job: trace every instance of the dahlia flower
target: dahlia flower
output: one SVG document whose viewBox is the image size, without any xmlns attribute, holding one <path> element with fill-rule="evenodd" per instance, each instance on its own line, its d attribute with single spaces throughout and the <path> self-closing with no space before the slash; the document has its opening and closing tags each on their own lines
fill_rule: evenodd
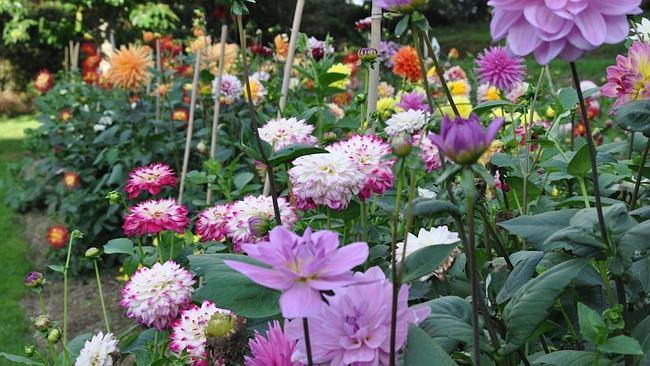
<svg viewBox="0 0 650 366">
<path fill-rule="evenodd" d="M 312 36 L 307 41 L 305 51 L 306 55 L 318 61 L 322 59 L 326 56 L 330 55 L 334 53 L 334 49 L 327 41 L 323 41 L 319 40 Z"/>
<path fill-rule="evenodd" d="M 110 59 L 110 68 L 108 72 L 108 77 L 111 84 L 126 90 L 135 91 L 149 82 L 151 75 L 149 68 L 154 67 L 151 52 L 143 47 L 135 46 L 124 47 L 123 45 L 120 50 L 115 53 Z"/>
<path fill-rule="evenodd" d="M 307 317 L 319 314 L 325 305 L 321 298 L 321 291 L 335 290 L 355 282 L 351 269 L 365 262 L 369 252 L 368 245 L 362 242 L 348 244 L 339 248 L 338 233 L 325 230 L 312 233 L 311 228 L 307 228 L 302 237 L 281 226 L 275 228 L 270 232 L 269 241 L 256 244 L 243 244 L 242 249 L 251 257 L 272 267 L 265 268 L 238 261 L 224 260 L 224 263 L 241 273 L 260 285 L 282 291 L 279 302 L 282 314 L 286 318 Z"/>
<path fill-rule="evenodd" d="M 633 35 L 629 37 L 632 41 L 639 41 L 643 42 L 647 44 L 650 43 L 650 20 L 646 18 L 642 18 L 639 23 L 634 23 Z"/>
<path fill-rule="evenodd" d="M 394 114 L 391 118 L 386 121 L 386 125 L 385 132 L 390 136 L 395 136 L 404 133 L 414 134 L 422 129 L 426 123 L 426 119 L 424 113 L 419 110 L 410 110 L 401 112 Z"/>
<path fill-rule="evenodd" d="M 168 186 L 172 188 L 176 186 L 177 180 L 176 176 L 171 167 L 163 163 L 154 163 L 149 165 L 138 167 L 129 173 L 129 179 L 125 187 L 129 199 L 134 199 L 138 197 L 142 191 L 147 191 L 152 195 L 156 195 L 160 193 L 162 187 Z"/>
<path fill-rule="evenodd" d="M 450 159 L 459 164 L 471 164 L 477 161 L 485 151 L 491 144 L 504 122 L 504 118 L 498 118 L 493 120 L 485 131 L 477 114 L 473 114 L 467 119 L 458 116 L 452 121 L 450 117 L 446 115 L 443 117 L 440 134 L 431 134 L 430 139 L 439 149 L 442 153 Z"/>
<path fill-rule="evenodd" d="M 448 87 L 453 97 L 454 96 L 460 96 L 464 97 L 469 98 L 472 89 L 470 84 L 468 80 L 464 79 L 459 79 L 457 80 L 453 80 L 448 82 Z"/>
<path fill-rule="evenodd" d="M 155 328 L 162 331 L 168 327 L 178 316 L 182 310 L 188 308 L 191 303 L 191 295 L 194 290 L 193 286 L 195 282 L 191 273 L 173 261 L 168 261 L 162 264 L 156 262 L 152 268 L 143 267 L 139 269 L 121 291 L 122 298 L 120 304 L 127 309 L 127 316 L 146 326 Z"/>
<path fill-rule="evenodd" d="M 265 99 L 267 91 L 263 84 L 257 79 L 249 77 L 249 81 L 252 98 L 249 98 L 248 89 L 244 84 L 243 89 L 243 95 L 252 100 L 255 106 L 259 106 Z"/>
<path fill-rule="evenodd" d="M 345 113 L 344 109 L 339 106 L 335 103 L 328 103 L 327 105 L 326 103 L 327 110 L 334 116 L 337 121 L 345 117 Z"/>
<path fill-rule="evenodd" d="M 523 58 L 509 55 L 505 47 L 496 46 L 484 50 L 476 59 L 476 72 L 481 82 L 489 84 L 501 89 L 509 89 L 524 79 L 526 69 Z"/>
<path fill-rule="evenodd" d="M 380 41 L 378 51 L 379 53 L 378 58 L 379 62 L 384 63 L 387 67 L 391 68 L 394 66 L 393 61 L 393 57 L 400 47 L 398 43 L 391 41 Z"/>
<path fill-rule="evenodd" d="M 243 87 L 241 81 L 236 77 L 225 72 L 222 76 L 221 86 L 220 90 L 221 90 L 219 97 L 220 99 L 220 103 L 224 105 L 231 105 L 238 101 L 242 93 Z M 216 77 L 213 81 L 212 91 L 213 89 L 213 98 L 216 98 L 217 94 L 216 94 L 218 79 Z"/>
<path fill-rule="evenodd" d="M 75 362 L 75 366 L 113 366 L 113 356 L 118 354 L 118 342 L 112 333 L 107 333 L 105 336 L 101 331 L 90 339 L 92 340 L 85 341 L 84 346 L 81 350 Z"/>
<path fill-rule="evenodd" d="M 73 172 L 65 172 L 62 179 L 65 188 L 69 190 L 75 188 L 79 186 L 80 179 L 78 175 L 79 174 L 77 174 Z"/>
<path fill-rule="evenodd" d="M 268 323 L 268 329 L 265 336 L 256 330 L 254 339 L 250 339 L 248 344 L 251 351 L 251 356 L 245 356 L 244 365 L 247 366 L 302 366 L 302 363 L 292 361 L 291 357 L 296 349 L 297 341 L 288 339 L 281 327 L 279 322 L 276 320 Z"/>
<path fill-rule="evenodd" d="M 461 117 L 465 118 L 469 117 L 473 110 L 472 104 L 470 100 L 467 96 L 459 95 L 453 95 L 452 97 L 456 106 Z M 441 112 L 443 116 L 449 116 L 455 119 L 456 115 L 450 104 L 448 103 L 440 107 Z"/>
<path fill-rule="evenodd" d="M 440 154 L 436 145 L 431 142 L 431 138 L 432 132 L 427 132 L 427 138 L 420 140 L 421 136 L 421 133 L 414 135 L 413 140 L 414 144 L 420 148 L 420 155 L 425 164 L 426 170 L 427 172 L 431 172 L 440 168 L 441 166 L 441 159 Z"/>
<path fill-rule="evenodd" d="M 360 31 L 365 30 L 370 28 L 371 22 L 371 17 L 368 17 L 355 21 L 355 28 Z"/>
<path fill-rule="evenodd" d="M 252 243 L 264 240 L 266 236 L 258 237 L 256 233 L 252 232 L 249 224 L 249 220 L 255 217 L 270 223 L 275 220 L 272 197 L 261 195 L 259 196 L 248 196 L 239 201 L 235 202 L 231 205 L 231 217 L 226 224 L 227 236 L 231 238 L 237 249 L 240 244 L 248 243 Z M 282 224 L 290 228 L 298 219 L 294 209 L 285 198 L 279 196 L 278 201 Z"/>
<path fill-rule="evenodd" d="M 378 100 L 376 109 L 382 118 L 386 119 L 390 117 L 395 111 L 397 102 L 395 98 L 389 97 L 383 97 Z"/>
<path fill-rule="evenodd" d="M 230 204 L 226 204 L 224 205 L 219 205 L 205 209 L 200 213 L 196 223 L 196 234 L 201 235 L 201 241 L 221 241 L 225 239 L 227 232 L 227 223 L 232 217 Z"/>
<path fill-rule="evenodd" d="M 298 120 L 293 117 L 288 119 L 284 118 L 270 120 L 263 126 L 258 129 L 260 138 L 272 145 L 274 152 L 293 144 L 316 145 L 317 139 L 311 134 L 315 128 L 311 125 L 307 124 L 304 120 Z"/>
<path fill-rule="evenodd" d="M 345 89 L 350 83 L 350 77 L 352 73 L 352 68 L 349 64 L 338 63 L 331 66 L 327 71 L 327 73 L 331 73 L 344 74 L 345 76 L 343 79 L 332 82 L 329 86 L 340 89 Z"/>
<path fill-rule="evenodd" d="M 174 121 L 183 123 L 187 123 L 189 120 L 189 111 L 187 108 L 177 107 L 172 112 L 172 114 L 171 119 Z"/>
<path fill-rule="evenodd" d="M 54 81 L 54 77 L 47 69 L 43 69 L 38 72 L 34 80 L 33 84 L 35 89 L 41 93 L 45 93 L 51 89 L 53 85 Z"/>
<path fill-rule="evenodd" d="M 495 101 L 501 99 L 501 91 L 497 87 L 487 84 L 480 84 L 477 89 L 477 99 L 480 104 L 487 101 Z"/>
<path fill-rule="evenodd" d="M 593 50 L 604 43 L 615 44 L 625 40 L 629 33 L 628 14 L 641 14 L 641 0 L 621 0 L 617 1 L 597 0 L 491 0 L 487 3 L 494 8 L 491 24 L 492 39 L 499 40 L 507 36 L 508 47 L 516 55 L 525 56 L 533 52 L 538 63 L 545 65 L 558 56 L 567 61 L 575 61 L 586 51 Z"/>
<path fill-rule="evenodd" d="M 182 311 L 179 318 L 175 320 L 171 326 L 172 331 L 170 337 L 169 349 L 175 353 L 180 354 L 185 350 L 191 359 L 191 365 L 196 366 L 208 366 L 206 359 L 206 352 L 207 338 L 205 332 L 206 327 L 209 321 L 215 313 L 219 312 L 227 314 L 232 313 L 228 310 L 217 308 L 212 302 L 205 300 L 200 307 L 193 304 L 188 308 Z"/>
<path fill-rule="evenodd" d="M 67 245 L 69 238 L 69 232 L 67 228 L 63 225 L 52 225 L 47 230 L 47 240 L 50 245 L 55 249 L 59 249 L 64 247 Z"/>
<path fill-rule="evenodd" d="M 468 79 L 466 72 L 459 66 L 452 66 L 452 67 L 446 70 L 443 75 L 446 81 L 452 81 L 463 80 L 467 81 Z M 435 72 L 435 67 L 432 67 L 433 71 Z"/>
<path fill-rule="evenodd" d="M 513 103 L 517 103 L 517 100 L 526 93 L 530 85 L 529 83 L 525 82 L 522 82 L 515 84 L 509 91 L 506 96 L 507 99 Z"/>
<path fill-rule="evenodd" d="M 650 44 L 643 43 L 638 41 L 633 43 L 628 52 L 627 56 L 618 55 L 616 65 L 607 67 L 607 75 L 608 83 L 602 89 L 603 94 L 610 97 L 617 98 L 612 108 L 616 108 L 630 101 L 637 100 L 646 100 L 650 99 Z"/>
<path fill-rule="evenodd" d="M 385 81 L 381 81 L 378 86 L 378 93 L 379 97 L 384 98 L 389 98 L 394 96 L 395 92 L 395 91 L 394 87 Z"/>
<path fill-rule="evenodd" d="M 160 199 L 156 200 L 148 200 L 130 208 L 128 213 L 124 218 L 124 223 L 122 227 L 127 236 L 153 235 L 165 230 L 183 233 L 189 224 L 188 211 L 185 206 L 177 204 L 174 199 Z"/>
<path fill-rule="evenodd" d="M 24 279 L 24 285 L 28 288 L 36 288 L 42 286 L 44 282 L 44 277 L 42 273 L 34 271 L 31 271 Z"/>
<path fill-rule="evenodd" d="M 356 273 L 354 277 L 359 284 L 338 289 L 333 296 L 324 295 L 329 303 L 319 314 L 309 317 L 310 337 L 318 342 L 311 342 L 314 364 L 326 364 L 334 366 L 355 365 L 389 365 L 392 292 L 392 285 L 379 267 L 372 267 L 365 273 Z M 401 285 L 398 295 L 396 329 L 396 350 L 400 350 L 405 345 L 409 324 L 420 324 L 430 313 L 430 307 L 423 305 L 408 307 L 409 285 Z M 295 319 L 290 322 L 285 331 L 290 339 L 298 339 L 298 348 L 294 355 L 293 360 L 306 360 L 306 351 L 301 319 Z"/>
<path fill-rule="evenodd" d="M 434 227 L 428 230 L 421 228 L 417 236 L 410 233 L 407 234 L 406 250 L 405 255 L 407 257 L 420 249 L 430 246 L 437 245 L 452 244 L 460 241 L 458 233 L 452 232 L 448 230 L 447 226 L 441 226 L 439 227 Z M 447 258 L 443 264 L 433 272 L 433 275 L 441 279 L 443 279 L 446 272 L 451 266 L 455 258 L 459 252 L 457 248 L 455 248 L 451 256 Z M 404 242 L 397 243 L 396 256 L 400 261 L 404 252 Z M 426 275 L 420 278 L 421 281 L 425 281 L 431 275 Z"/>
<path fill-rule="evenodd" d="M 363 188 L 366 182 L 366 177 L 358 172 L 357 165 L 344 154 L 337 152 L 331 152 L 324 154 L 315 154 L 302 156 L 294 160 L 294 166 L 288 172 L 294 195 L 298 201 L 298 206 L 302 209 L 312 208 L 314 204 L 326 205 L 335 210 L 341 210 L 345 209 L 353 196 L 358 194 Z"/>
<path fill-rule="evenodd" d="M 430 112 L 430 110 L 426 100 L 426 96 L 423 91 L 419 90 L 414 90 L 409 93 L 402 93 L 400 97 L 400 101 L 395 105 L 405 111 L 414 110 L 419 111 Z"/>
<path fill-rule="evenodd" d="M 397 75 L 407 79 L 412 82 L 419 82 L 422 76 L 418 57 L 415 48 L 410 46 L 406 46 L 399 49 L 392 57 L 393 66 L 392 71 Z"/>
<path fill-rule="evenodd" d="M 274 37 L 274 44 L 276 52 L 276 59 L 279 61 L 285 61 L 288 55 L 289 47 L 289 38 L 287 34 L 279 34 Z"/>
<path fill-rule="evenodd" d="M 390 145 L 385 142 L 379 137 L 375 135 L 354 135 L 345 141 L 337 142 L 326 149 L 331 152 L 337 152 L 346 155 L 357 167 L 359 173 L 363 174 L 366 178 L 365 183 L 359 193 L 360 199 L 367 199 L 374 193 L 381 195 L 393 185 L 394 178 L 392 170 L 394 159 L 385 159 L 391 152 Z"/>
</svg>

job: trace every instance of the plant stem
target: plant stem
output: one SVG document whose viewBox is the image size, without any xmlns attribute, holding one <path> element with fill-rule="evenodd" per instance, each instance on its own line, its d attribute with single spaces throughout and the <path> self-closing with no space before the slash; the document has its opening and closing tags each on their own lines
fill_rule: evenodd
<svg viewBox="0 0 650 366">
<path fill-rule="evenodd" d="M 40 313 L 42 314 L 46 314 L 47 312 L 46 310 L 44 297 L 41 291 L 38 295 L 39 297 L 39 305 Z"/>
<path fill-rule="evenodd" d="M 586 208 L 590 208 L 590 204 L 588 198 L 588 194 L 586 189 L 585 182 L 583 177 L 577 177 L 578 182 L 583 196 L 584 202 Z"/>
<path fill-rule="evenodd" d="M 306 350 L 307 356 L 308 366 L 313 366 L 313 359 L 312 354 L 310 337 L 309 330 L 308 320 L 307 318 L 303 318 L 303 329 L 304 333 Z"/>
<path fill-rule="evenodd" d="M 456 116 L 460 116 L 458 109 L 444 77 L 444 73 L 443 69 L 440 65 L 435 52 L 430 42 L 430 39 L 426 33 L 422 32 L 421 33 L 425 41 L 424 42 L 428 50 L 429 54 L 433 61 L 436 73 L 440 81 L 443 90 L 449 102 L 452 109 Z M 425 73 L 425 81 L 426 79 L 426 71 Z M 433 111 L 433 109 L 430 110 Z"/>
<path fill-rule="evenodd" d="M 637 199 L 643 172 L 645 165 L 648 153 L 650 149 L 650 137 L 646 144 L 646 146 L 641 159 L 639 167 L 637 173 L 633 195 L 630 204 L 629 210 L 631 211 L 635 209 Z"/>
<path fill-rule="evenodd" d="M 365 200 L 361 200 L 360 217 L 361 227 L 362 231 L 361 236 L 362 240 L 366 242 L 368 241 L 368 234 L 367 205 Z"/>
<path fill-rule="evenodd" d="M 416 169 L 410 169 L 408 196 L 406 215 L 406 224 L 404 230 L 404 238 L 403 242 L 402 255 L 400 259 L 400 268 L 396 283 L 401 286 L 403 274 L 405 270 L 405 264 L 404 266 L 407 250 L 407 243 L 408 235 L 412 226 L 413 220 L 413 202 L 415 198 L 416 176 Z"/>
<path fill-rule="evenodd" d="M 467 215 L 468 237 L 467 254 L 466 252 L 467 261 L 470 271 L 470 280 L 472 292 L 472 315 L 473 337 L 473 345 L 474 365 L 480 366 L 480 357 L 481 353 L 480 348 L 479 311 L 479 302 L 482 301 L 480 291 L 480 286 L 478 282 L 478 277 L 476 265 L 475 248 L 474 206 L 473 197 L 467 196 Z"/>
<path fill-rule="evenodd" d="M 488 234 L 492 236 L 495 240 L 496 248 L 499 253 L 504 259 L 507 265 L 508 269 L 512 271 L 514 267 L 504 246 L 499 236 L 496 231 L 492 226 L 489 220 L 485 206 L 482 203 L 479 207 L 479 212 L 483 219 L 485 224 L 485 229 L 487 230 Z"/>
<path fill-rule="evenodd" d="M 95 259 L 93 259 L 95 271 L 99 297 L 105 324 L 107 333 L 110 333 L 110 327 L 104 299 L 101 280 L 100 278 L 99 269 L 96 257 Z"/>
<path fill-rule="evenodd" d="M 611 305 L 610 306 L 616 303 L 616 299 L 614 297 L 607 271 L 606 262 L 604 261 L 599 261 L 597 262 L 598 266 L 598 271 L 605 287 L 608 299 Z"/>
<path fill-rule="evenodd" d="M 68 244 L 67 255 L 65 264 L 63 272 L 64 278 L 63 303 L 63 333 L 62 342 L 64 345 L 67 344 L 68 316 L 68 273 L 71 257 L 71 253 L 73 241 L 75 236 L 73 232 L 70 236 Z M 65 357 L 68 358 L 67 352 Z"/>
<path fill-rule="evenodd" d="M 567 327 L 570 333 L 574 339 L 575 340 L 577 349 L 579 350 L 582 348 L 580 344 L 579 339 L 576 332 L 572 322 L 568 315 L 564 309 L 559 299 L 557 299 L 556 302 L 564 319 L 567 324 Z"/>
<path fill-rule="evenodd" d="M 174 246 L 174 235 L 172 232 L 171 236 L 170 251 L 169 259 L 170 261 L 173 260 Z"/>
<path fill-rule="evenodd" d="M 397 181 L 395 207 L 393 214 L 391 230 L 391 266 L 393 286 L 392 291 L 391 323 L 390 344 L 390 351 L 389 360 L 390 366 L 396 366 L 396 336 L 397 314 L 397 306 L 399 289 L 396 282 L 398 273 L 397 272 L 396 250 L 397 244 L 397 236 L 399 219 L 401 208 L 401 198 L 403 185 L 405 161 L 401 158 L 398 163 L 400 166 Z"/>
<path fill-rule="evenodd" d="M 541 71 L 536 87 L 532 103 L 530 109 L 530 114 L 527 122 L 524 120 L 525 136 L 525 170 L 522 166 L 523 186 L 523 214 L 528 215 L 528 181 L 530 174 L 530 161 L 529 157 L 530 153 L 530 147 L 529 147 L 531 135 L 531 129 L 540 88 L 545 72 L 545 66 Z"/>
</svg>

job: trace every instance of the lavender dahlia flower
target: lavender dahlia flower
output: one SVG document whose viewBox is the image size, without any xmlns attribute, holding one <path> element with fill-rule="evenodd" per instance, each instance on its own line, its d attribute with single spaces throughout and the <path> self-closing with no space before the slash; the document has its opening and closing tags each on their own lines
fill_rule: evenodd
<svg viewBox="0 0 650 366">
<path fill-rule="evenodd" d="M 452 121 L 447 115 L 443 118 L 441 128 L 440 135 L 432 134 L 430 136 L 431 141 L 437 146 L 440 152 L 456 163 L 465 165 L 472 164 L 477 161 L 489 146 L 496 136 L 504 122 L 504 118 L 498 118 L 493 120 L 485 131 L 478 116 L 472 113 L 468 119 L 457 117 Z"/>
<path fill-rule="evenodd" d="M 629 26 L 626 15 L 641 13 L 640 5 L 641 0 L 491 0 L 487 3 L 494 8 L 491 29 L 493 39 L 499 40 L 507 36 L 509 49 L 516 55 L 523 56 L 533 53 L 539 64 L 545 65 L 558 56 L 567 61 L 575 61 L 586 51 L 593 50 L 604 43 L 615 44 L 625 40 L 629 32 Z"/>
<path fill-rule="evenodd" d="M 304 364 L 297 362 L 291 360 L 292 356 L 296 348 L 297 341 L 288 339 L 279 322 L 277 320 L 268 323 L 268 329 L 266 332 L 266 337 L 256 330 L 254 339 L 249 340 L 249 347 L 251 351 L 251 355 L 245 357 L 244 366 L 300 366 Z"/>
<path fill-rule="evenodd" d="M 510 56 L 505 47 L 490 47 L 480 54 L 476 60 L 477 67 L 476 71 L 482 83 L 488 83 L 502 89 L 509 89 L 524 79 L 526 68 L 523 59 L 519 57 L 514 57 Z"/>
<path fill-rule="evenodd" d="M 427 104 L 425 92 L 421 90 L 414 90 L 409 93 L 403 93 L 400 97 L 400 101 L 395 105 L 405 111 L 414 110 L 419 111 L 430 112 L 428 104 Z"/>
<path fill-rule="evenodd" d="M 273 267 L 265 268 L 237 261 L 225 260 L 224 263 L 248 277 L 253 281 L 263 286 L 283 291 L 280 300 L 280 307 L 284 318 L 307 317 L 317 315 L 325 304 L 321 298 L 321 291 L 333 290 L 355 282 L 351 269 L 365 262 L 369 252 L 367 244 L 362 242 L 349 244 L 339 248 L 338 233 L 324 230 L 313 233 L 310 228 L 306 229 L 302 237 L 297 235 L 283 227 L 276 227 L 269 233 L 270 241 L 256 244 L 243 244 L 242 248 L 249 256 Z"/>
</svg>

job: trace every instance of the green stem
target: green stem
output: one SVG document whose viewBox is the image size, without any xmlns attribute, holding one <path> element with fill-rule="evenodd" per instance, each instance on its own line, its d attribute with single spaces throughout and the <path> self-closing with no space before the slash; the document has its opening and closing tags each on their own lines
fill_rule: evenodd
<svg viewBox="0 0 650 366">
<path fill-rule="evenodd" d="M 474 365 L 480 366 L 480 354 L 481 356 L 480 346 L 479 310 L 481 298 L 480 287 L 478 280 L 478 276 L 476 264 L 475 247 L 474 205 L 474 197 L 468 196 L 467 199 L 467 215 L 468 237 L 467 254 L 466 252 L 467 261 L 470 271 L 470 278 L 472 297 L 472 315 L 473 337 L 473 342 L 472 346 L 473 350 Z"/>
<path fill-rule="evenodd" d="M 429 36 L 425 32 L 421 32 L 425 42 L 424 42 L 429 52 L 429 54 L 433 61 L 436 73 L 440 81 L 443 91 L 447 98 L 449 102 L 452 109 L 456 116 L 461 116 L 455 102 L 444 77 L 444 71 L 439 62 L 437 58 L 436 54 L 431 45 Z M 425 71 L 424 79 L 427 80 Z M 433 112 L 433 108 L 431 108 L 431 112 Z"/>
<path fill-rule="evenodd" d="M 629 208 L 630 211 L 635 209 L 637 199 L 641 181 L 643 177 L 643 172 L 645 165 L 648 153 L 650 149 L 650 137 L 646 144 L 646 146 L 642 156 L 636 177 L 635 185 Z"/>
<path fill-rule="evenodd" d="M 363 241 L 367 243 L 368 241 L 368 232 L 367 211 L 367 205 L 364 199 L 361 202 L 360 218 L 362 231 L 361 236 Z"/>
<path fill-rule="evenodd" d="M 53 344 L 49 343 L 48 342 L 48 346 L 54 365 L 58 366 L 59 364 L 58 360 L 58 356 Z"/>
<path fill-rule="evenodd" d="M 72 245 L 76 234 L 73 232 L 70 236 L 67 251 L 67 255 L 65 265 L 63 271 L 64 278 L 63 303 L 63 333 L 62 342 L 64 345 L 67 344 L 68 326 L 68 273 L 71 259 Z M 67 351 L 66 353 L 64 348 L 65 357 L 68 358 Z"/>
<path fill-rule="evenodd" d="M 405 270 L 405 261 L 407 249 L 407 243 L 408 235 L 410 231 L 413 221 L 413 202 L 415 198 L 416 184 L 416 169 L 410 169 L 409 185 L 408 194 L 408 199 L 406 215 L 406 223 L 403 236 L 404 236 L 402 254 L 400 261 L 400 269 L 399 274 L 395 283 L 401 285 L 402 278 Z"/>
<path fill-rule="evenodd" d="M 160 232 L 157 235 L 157 246 L 156 244 L 158 260 L 161 263 L 163 263 L 162 250 L 162 236 Z"/>
<path fill-rule="evenodd" d="M 577 177 L 583 197 L 585 206 L 586 208 L 590 208 L 590 204 L 588 200 L 588 194 L 586 189 L 585 182 L 583 177 Z"/>
<path fill-rule="evenodd" d="M 612 305 L 616 303 L 616 300 L 614 296 L 613 291 L 610 284 L 610 280 L 608 276 L 607 266 L 605 261 L 598 261 L 598 270 L 606 290 L 607 296 L 609 301 Z"/>
<path fill-rule="evenodd" d="M 524 177 L 523 190 L 523 214 L 528 215 L 528 179 L 530 175 L 530 158 L 529 160 L 530 150 L 529 146 L 531 135 L 531 129 L 538 97 L 545 70 L 545 67 L 541 70 L 535 91 L 532 103 L 530 109 L 530 114 L 527 123 L 524 123 L 525 133 L 525 156 L 524 160 L 525 164 L 525 170 L 522 166 L 522 176 Z"/>
<path fill-rule="evenodd" d="M 174 234 L 171 235 L 170 252 L 169 259 L 170 261 L 173 260 L 174 246 L 175 241 L 174 238 Z"/>
<path fill-rule="evenodd" d="M 104 319 L 106 329 L 107 333 L 111 333 L 110 328 L 109 321 L 107 313 L 104 299 L 102 286 L 97 259 L 95 259 L 97 258 L 93 259 L 95 271 L 98 290 L 100 302 Z"/>
<path fill-rule="evenodd" d="M 564 309 L 559 299 L 555 301 L 557 302 L 556 303 L 559 307 L 561 313 L 564 319 L 567 324 L 567 327 L 570 333 L 574 339 L 576 343 L 576 347 L 579 349 L 581 348 L 579 343 L 579 339 L 576 332 L 572 322 L 568 315 Z"/>
<path fill-rule="evenodd" d="M 390 366 L 396 366 L 396 338 L 397 316 L 397 306 L 399 289 L 396 282 L 397 280 L 397 262 L 396 258 L 397 238 L 399 219 L 401 208 L 401 199 L 404 177 L 404 171 L 405 163 L 403 159 L 400 159 L 398 163 L 400 166 L 397 181 L 395 206 L 392 219 L 391 234 L 391 267 L 393 284 L 392 289 L 391 325 L 389 362 Z"/>
<path fill-rule="evenodd" d="M 40 312 L 41 314 L 45 314 L 47 313 L 45 305 L 44 295 L 42 293 L 39 293 L 39 306 Z"/>
</svg>

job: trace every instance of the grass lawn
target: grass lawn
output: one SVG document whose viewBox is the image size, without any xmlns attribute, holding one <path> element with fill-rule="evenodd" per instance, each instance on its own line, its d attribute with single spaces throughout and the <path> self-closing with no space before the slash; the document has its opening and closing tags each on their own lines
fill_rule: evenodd
<svg viewBox="0 0 650 366">
<path fill-rule="evenodd" d="M 14 213 L 3 203 L 2 198 L 3 193 L 0 189 L 0 231 L 3 237 L 0 247 L 1 252 L 0 261 L 0 308 L 0 351 L 11 353 L 22 354 L 24 345 L 30 343 L 31 328 L 28 319 L 21 306 L 20 301 L 27 293 L 23 285 L 23 279 L 30 269 L 30 264 L 28 258 L 28 247 L 21 233 L 21 228 L 16 226 Z M 20 158 L 22 151 L 21 139 L 25 128 L 35 128 L 38 124 L 33 116 L 23 116 L 11 119 L 0 119 L 0 181 L 6 173 L 6 164 Z M 9 365 L 6 360 L 0 357 L 0 365 Z"/>
</svg>

